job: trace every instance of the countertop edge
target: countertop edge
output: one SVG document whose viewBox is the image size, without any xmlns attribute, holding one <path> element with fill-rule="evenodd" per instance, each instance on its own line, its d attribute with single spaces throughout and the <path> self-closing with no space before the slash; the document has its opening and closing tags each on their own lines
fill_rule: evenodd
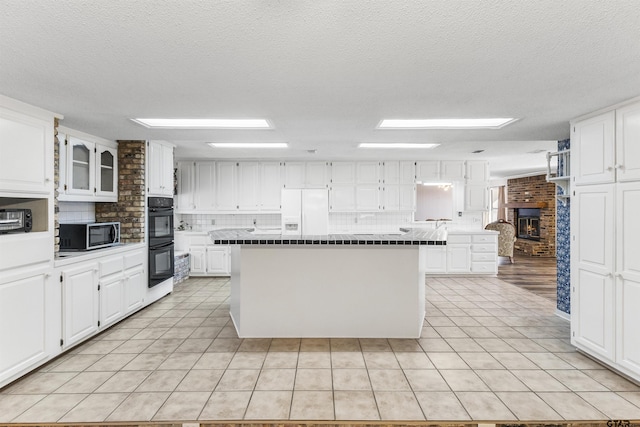
<svg viewBox="0 0 640 427">
<path fill-rule="evenodd" d="M 54 258 L 54 268 L 60 267 L 103 257 L 113 255 L 131 250 L 147 248 L 147 242 L 140 242 L 138 243 L 125 243 L 117 246 L 101 249 L 97 249 L 85 252 L 75 252 L 71 255 L 63 257 L 60 257 L 56 254 Z"/>
</svg>

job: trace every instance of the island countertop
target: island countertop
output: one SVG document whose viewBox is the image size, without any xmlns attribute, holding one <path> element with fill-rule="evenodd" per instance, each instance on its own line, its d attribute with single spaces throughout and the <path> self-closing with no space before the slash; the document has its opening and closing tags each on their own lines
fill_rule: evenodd
<svg viewBox="0 0 640 427">
<path fill-rule="evenodd" d="M 442 229 L 400 228 L 397 234 L 339 234 L 317 235 L 304 235 L 300 236 L 290 235 L 273 234 L 265 231 L 262 235 L 260 229 L 244 228 L 242 229 L 225 229 L 215 230 L 208 233 L 213 244 L 220 245 L 234 244 L 253 245 L 446 245 L 447 231 Z"/>
</svg>

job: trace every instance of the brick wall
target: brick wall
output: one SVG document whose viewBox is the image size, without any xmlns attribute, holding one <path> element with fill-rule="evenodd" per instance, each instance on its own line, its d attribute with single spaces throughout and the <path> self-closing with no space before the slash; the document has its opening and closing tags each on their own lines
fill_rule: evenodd
<svg viewBox="0 0 640 427">
<path fill-rule="evenodd" d="M 54 118 L 54 252 L 59 252 L 60 245 L 59 228 L 59 215 L 58 192 L 60 177 L 59 165 L 60 153 L 58 135 L 58 130 L 59 122 L 57 118 Z"/>
<path fill-rule="evenodd" d="M 539 176 L 526 177 L 507 180 L 507 186 L 508 198 L 507 203 L 538 202 L 546 202 L 548 207 L 540 209 L 540 241 L 536 241 L 523 239 L 518 239 L 515 245 L 515 251 L 520 254 L 524 254 L 532 256 L 549 257 L 556 257 L 556 209 L 555 184 L 546 182 L 546 175 L 537 175 Z M 514 209 L 508 208 L 508 221 L 514 223 Z"/>
<path fill-rule="evenodd" d="M 144 242 L 145 215 L 145 141 L 133 140 L 118 141 L 118 203 L 95 203 L 96 222 L 121 221 L 121 242 L 125 243 Z"/>
</svg>

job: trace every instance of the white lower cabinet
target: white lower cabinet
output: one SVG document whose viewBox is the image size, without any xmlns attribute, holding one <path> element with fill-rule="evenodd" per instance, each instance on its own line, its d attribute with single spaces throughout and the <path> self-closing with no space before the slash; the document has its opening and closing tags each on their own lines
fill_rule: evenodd
<svg viewBox="0 0 640 427">
<path fill-rule="evenodd" d="M 67 348 L 98 332 L 99 309 L 98 266 L 97 262 L 89 262 L 66 269 L 61 272 L 63 313 L 63 328 L 62 347 Z"/>
<path fill-rule="evenodd" d="M 124 314 L 126 315 L 131 313 L 142 307 L 144 303 L 145 292 L 147 287 L 147 276 L 145 272 L 144 266 L 129 268 L 125 270 L 124 297 L 125 302 L 124 305 Z"/>
<path fill-rule="evenodd" d="M 430 245 L 426 247 L 426 254 L 425 271 L 428 273 L 446 273 L 447 265 L 447 247 L 444 245 L 433 246 Z"/>
<path fill-rule="evenodd" d="M 188 251 L 190 255 L 190 276 L 229 276 L 231 272 L 231 254 L 229 245 L 213 245 L 207 233 L 203 232 L 176 233 L 176 250 Z"/>
<path fill-rule="evenodd" d="M 124 286 L 125 280 L 122 276 L 100 281 L 99 289 L 100 293 L 100 321 L 99 326 L 107 326 L 121 318 L 124 314 Z"/>
<path fill-rule="evenodd" d="M 470 272 L 471 260 L 470 256 L 471 254 L 471 249 L 469 244 L 447 244 L 447 273 L 466 273 Z"/>
<path fill-rule="evenodd" d="M 146 287 L 145 249 L 135 249 L 96 259 L 74 263 L 60 269 L 60 279 L 62 284 L 63 318 L 62 348 L 66 349 L 84 340 L 144 306 L 144 299 Z"/>
<path fill-rule="evenodd" d="M 51 311 L 54 309 L 48 301 L 47 289 L 53 289 L 48 268 L 36 269 L 29 272 L 15 275 L 4 274 L 0 279 L 0 340 L 2 344 L 0 352 L 0 388 L 5 383 L 51 355 L 47 345 L 47 333 L 49 325 Z M 57 312 L 59 320 L 59 305 Z"/>
<path fill-rule="evenodd" d="M 226 276 L 230 275 L 230 248 L 226 245 L 210 245 L 198 246 L 189 246 L 191 267 L 190 276 Z"/>
<path fill-rule="evenodd" d="M 230 251 L 228 246 L 210 246 L 206 249 L 207 254 L 206 258 L 207 262 L 207 266 L 206 270 L 208 274 L 217 274 L 226 275 L 230 274 Z"/>
<path fill-rule="evenodd" d="M 190 275 L 202 275 L 206 274 L 206 267 L 207 263 L 206 254 L 207 256 L 206 246 L 195 246 L 189 247 L 187 245 L 190 256 Z"/>
<path fill-rule="evenodd" d="M 145 286 L 144 279 L 144 256 L 143 252 L 135 251 L 124 256 L 119 254 L 99 260 L 100 270 L 100 328 L 105 327 L 119 320 L 125 315 L 142 306 L 143 302 Z"/>
<path fill-rule="evenodd" d="M 426 274 L 489 274 L 493 275 L 497 274 L 497 234 L 491 233 L 459 234 L 448 234 L 446 246 L 427 246 L 426 253 Z"/>
</svg>

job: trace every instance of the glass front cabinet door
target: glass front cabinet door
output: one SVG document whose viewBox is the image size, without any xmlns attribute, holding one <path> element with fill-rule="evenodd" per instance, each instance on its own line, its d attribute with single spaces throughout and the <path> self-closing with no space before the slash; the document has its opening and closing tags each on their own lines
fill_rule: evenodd
<svg viewBox="0 0 640 427">
<path fill-rule="evenodd" d="M 59 193 L 59 201 L 117 202 L 118 192 L 118 171 L 117 144 L 106 140 L 101 142 L 92 138 L 72 135 L 64 128 L 58 134 L 60 153 L 59 168 L 60 172 Z"/>
<path fill-rule="evenodd" d="M 96 145 L 96 196 L 101 197 L 117 196 L 117 180 L 118 176 L 117 171 L 117 150 L 113 148 L 97 144 Z"/>
<path fill-rule="evenodd" d="M 77 195 L 93 195 L 95 187 L 95 144 L 70 136 L 68 138 L 67 153 L 68 157 L 67 164 L 67 184 L 66 193 Z"/>
</svg>

